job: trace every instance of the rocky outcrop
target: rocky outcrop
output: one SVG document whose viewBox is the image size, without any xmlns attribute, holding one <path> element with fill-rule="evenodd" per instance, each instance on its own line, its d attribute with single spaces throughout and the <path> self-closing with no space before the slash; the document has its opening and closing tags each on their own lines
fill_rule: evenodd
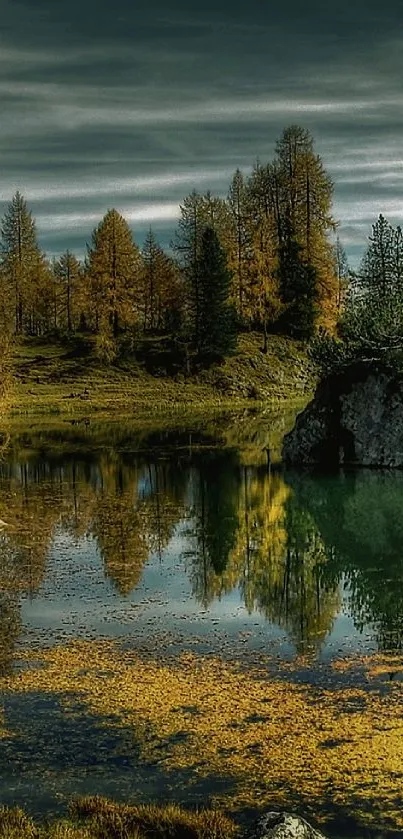
<svg viewBox="0 0 403 839">
<path fill-rule="evenodd" d="M 291 813 L 276 811 L 270 811 L 266 813 L 257 821 L 248 834 L 247 839 L 325 839 L 324 835 L 313 827 L 301 817 Z"/>
<path fill-rule="evenodd" d="M 294 428 L 284 439 L 282 455 L 285 463 L 292 465 L 304 464 L 331 467 L 341 464 L 386 467 L 403 467 L 403 376 L 393 375 L 390 371 L 363 364 L 355 364 L 342 373 L 333 376 L 319 386 L 313 400 L 297 418 Z"/>
</svg>

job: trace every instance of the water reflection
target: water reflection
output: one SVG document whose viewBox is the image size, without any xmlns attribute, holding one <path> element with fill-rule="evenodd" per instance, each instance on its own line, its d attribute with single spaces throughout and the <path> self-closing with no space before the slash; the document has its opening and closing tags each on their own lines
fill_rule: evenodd
<svg viewBox="0 0 403 839">
<path fill-rule="evenodd" d="M 61 543 L 69 557 L 79 556 L 79 545 L 92 543 L 94 560 L 103 565 L 104 581 L 96 595 L 101 604 L 109 585 L 123 601 L 138 589 L 151 558 L 163 568 L 170 560 L 171 574 L 188 582 L 182 596 L 207 611 L 218 601 L 234 609 L 234 593 L 239 597 L 246 615 L 258 615 L 279 631 L 285 632 L 299 654 L 317 653 L 329 639 L 337 617 L 348 610 L 358 633 L 373 624 L 380 649 L 402 648 L 403 641 L 403 591 L 402 558 L 403 530 L 403 474 L 362 472 L 352 475 L 316 477 L 271 471 L 269 465 L 245 465 L 241 449 L 213 446 L 215 440 L 183 434 L 179 437 L 166 435 L 163 448 L 156 446 L 155 438 L 143 439 L 141 454 L 121 444 L 81 451 L 35 451 L 15 447 L 0 467 L 0 518 L 6 522 L 0 534 L 0 673 L 11 667 L 14 646 L 21 632 L 20 600 L 38 598 L 49 574 L 50 561 Z M 52 603 L 69 585 L 61 554 L 51 573 L 58 575 L 47 601 L 51 624 Z M 90 578 L 81 582 L 83 597 Z"/>
<path fill-rule="evenodd" d="M 309 511 L 326 545 L 327 562 L 323 569 L 323 578 L 329 586 L 333 586 L 342 579 L 348 594 L 347 603 L 357 629 L 362 632 L 367 624 L 374 624 L 378 647 L 382 650 L 401 650 L 403 645 L 403 474 L 399 471 L 376 471 L 364 470 L 327 478 L 317 478 L 294 475 L 286 476 L 294 491 L 295 504 Z"/>
</svg>

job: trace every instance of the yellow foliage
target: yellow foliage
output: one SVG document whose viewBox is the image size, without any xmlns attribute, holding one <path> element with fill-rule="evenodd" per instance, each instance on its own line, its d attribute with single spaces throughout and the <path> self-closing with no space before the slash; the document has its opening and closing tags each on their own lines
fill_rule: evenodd
<svg viewBox="0 0 403 839">
<path fill-rule="evenodd" d="M 112 642 L 76 642 L 66 646 L 43 650 L 40 657 L 44 666 L 20 669 L 14 676 L 2 680 L 3 689 L 16 693 L 43 691 L 57 693 L 68 714 L 75 714 L 77 694 L 90 713 L 98 715 L 104 724 L 122 727 L 128 753 L 139 747 L 141 760 L 159 765 L 159 771 L 188 770 L 192 778 L 226 777 L 233 782 L 228 792 L 215 795 L 214 804 L 236 808 L 268 805 L 273 802 L 286 807 L 295 804 L 316 814 L 331 805 L 359 818 L 366 823 L 390 820 L 395 827 L 403 828 L 403 817 L 400 802 L 403 767 L 403 696 L 401 684 L 392 682 L 382 694 L 375 686 L 358 687 L 351 685 L 328 688 L 294 682 L 292 673 L 273 669 L 273 661 L 263 659 L 262 666 L 248 669 L 237 664 L 185 654 L 175 661 L 143 659 L 131 651 L 124 651 Z M 35 652 L 19 654 L 26 664 L 39 654 Z"/>
</svg>

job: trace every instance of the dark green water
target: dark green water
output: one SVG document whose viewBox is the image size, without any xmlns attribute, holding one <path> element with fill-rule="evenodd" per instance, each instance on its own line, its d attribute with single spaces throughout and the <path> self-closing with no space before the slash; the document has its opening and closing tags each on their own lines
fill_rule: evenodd
<svg viewBox="0 0 403 839">
<path fill-rule="evenodd" d="M 71 639 L 118 638 L 124 649 L 135 647 L 158 656 L 160 644 L 172 656 L 186 649 L 248 662 L 261 652 L 291 661 L 302 654 L 310 660 L 305 677 L 314 679 L 328 663 L 352 652 L 401 651 L 403 639 L 403 473 L 364 471 L 327 476 L 290 473 L 269 466 L 261 439 L 255 436 L 238 446 L 199 429 L 150 431 L 140 436 L 106 432 L 103 436 L 86 428 L 83 436 L 26 432 L 12 439 L 0 468 L 0 674 L 18 673 L 16 657 L 21 648 L 62 644 Z M 12 696 L 6 693 L 3 698 L 5 725 L 13 734 L 6 749 L 0 750 L 0 802 L 17 803 L 39 814 L 56 811 L 70 794 L 94 792 L 119 798 L 175 798 L 197 804 L 208 799 L 211 789 L 200 781 L 187 795 L 183 778 L 166 777 L 158 767 L 144 766 L 119 755 L 119 736 L 86 715 L 66 718 L 55 696 Z"/>
</svg>

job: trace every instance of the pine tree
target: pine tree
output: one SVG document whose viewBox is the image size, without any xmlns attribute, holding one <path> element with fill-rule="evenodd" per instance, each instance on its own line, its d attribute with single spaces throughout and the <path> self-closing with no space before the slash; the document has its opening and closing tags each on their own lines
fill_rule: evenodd
<svg viewBox="0 0 403 839">
<path fill-rule="evenodd" d="M 196 265 L 197 286 L 199 298 L 199 312 L 200 316 L 198 331 L 195 335 L 195 342 L 200 356 L 206 359 L 221 358 L 234 350 L 236 339 L 234 310 L 229 302 L 232 278 L 227 266 L 227 261 L 225 253 L 219 242 L 217 235 L 211 227 L 206 227 L 202 236 L 200 252 Z"/>
<path fill-rule="evenodd" d="M 313 335 L 317 316 L 318 302 L 317 278 L 315 268 L 309 263 L 305 262 L 302 257 L 302 247 L 290 236 L 280 247 L 278 273 L 281 296 L 285 307 L 280 319 L 281 326 L 291 336 L 303 339 L 309 339 Z"/>
<path fill-rule="evenodd" d="M 360 267 L 358 278 L 358 289 L 362 292 L 367 293 L 374 299 L 384 300 L 387 296 L 394 294 L 401 282 L 402 250 L 402 242 L 400 229 L 395 230 L 381 213 L 375 224 L 372 225 L 372 234 L 369 238 L 369 243 Z"/>
<path fill-rule="evenodd" d="M 188 291 L 187 312 L 187 331 L 192 333 L 197 337 L 199 333 L 201 297 L 198 284 L 197 263 L 201 252 L 203 234 L 207 226 L 216 232 L 222 243 L 226 245 L 229 225 L 228 218 L 228 208 L 223 200 L 214 196 L 208 191 L 204 196 L 194 191 L 185 198 L 180 208 L 180 217 L 175 239 L 172 246 L 177 255 L 178 263 Z"/>
<path fill-rule="evenodd" d="M 132 325 L 138 318 L 140 257 L 138 249 L 133 240 L 131 231 L 126 221 L 115 209 L 110 209 L 92 234 L 92 243 L 88 250 L 86 265 L 89 315 L 96 333 L 116 337 L 120 330 Z"/>
<path fill-rule="evenodd" d="M 175 239 L 172 245 L 177 255 L 180 268 L 182 269 L 185 281 L 191 293 L 189 297 L 189 310 L 188 315 L 189 327 L 197 337 L 199 333 L 200 311 L 200 297 L 196 267 L 199 255 L 202 236 L 205 225 L 205 213 L 202 196 L 194 190 L 191 194 L 185 197 L 183 203 L 180 207 L 180 217 Z"/>
<path fill-rule="evenodd" d="M 49 285 L 49 271 L 44 257 L 38 246 L 35 222 L 22 195 L 17 191 L 8 207 L 1 224 L 1 278 L 5 288 L 5 294 L 8 300 L 13 331 L 17 334 L 21 334 L 25 332 L 37 332 L 39 327 L 33 305 L 38 298 L 38 289 L 43 285 Z"/>
</svg>

